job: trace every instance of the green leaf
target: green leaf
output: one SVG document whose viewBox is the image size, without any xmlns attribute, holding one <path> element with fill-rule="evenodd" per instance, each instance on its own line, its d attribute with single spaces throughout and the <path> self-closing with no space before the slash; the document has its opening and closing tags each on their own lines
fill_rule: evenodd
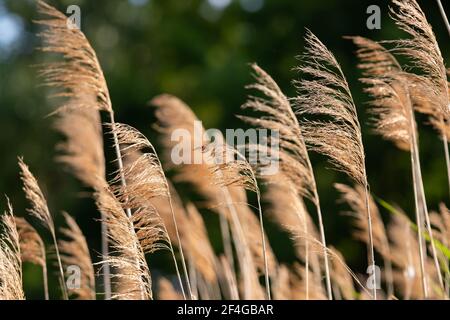
<svg viewBox="0 0 450 320">
<path fill-rule="evenodd" d="M 403 215 L 401 212 L 392 205 L 386 201 L 374 195 L 373 196 L 380 205 L 384 208 L 388 210 L 391 214 L 398 215 Z M 433 242 L 436 248 L 450 260 L 450 249 L 443 244 L 443 243 L 436 239 L 432 239 L 434 240 Z M 411 228 L 417 232 L 418 228 L 416 224 L 410 220 L 407 216 L 405 216 L 408 220 L 411 227 Z M 431 239 L 427 232 L 422 232 L 422 235 L 427 242 L 431 242 Z M 446 270 L 447 273 L 450 270 Z"/>
</svg>

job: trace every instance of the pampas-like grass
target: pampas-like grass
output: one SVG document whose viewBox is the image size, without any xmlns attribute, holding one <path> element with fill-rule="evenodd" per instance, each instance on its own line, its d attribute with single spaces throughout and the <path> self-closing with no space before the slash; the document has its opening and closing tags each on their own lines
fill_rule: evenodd
<svg viewBox="0 0 450 320">
<path fill-rule="evenodd" d="M 431 26 L 428 22 L 424 13 L 418 4 L 416 0 L 392 0 L 397 9 L 391 8 L 392 17 L 400 29 L 408 33 L 412 38 L 392 41 L 396 46 L 396 51 L 404 55 L 410 59 L 412 66 L 418 70 L 420 75 L 415 76 L 415 88 L 412 95 L 416 106 L 416 110 L 429 116 L 429 120 L 439 133 L 443 141 L 446 160 L 448 181 L 450 191 L 450 158 L 448 148 L 449 131 L 448 129 L 450 112 L 448 106 L 450 102 L 446 70 L 441 52 L 437 41 Z"/>
<path fill-rule="evenodd" d="M 92 109 L 79 107 L 84 103 L 95 105 L 94 97 L 78 96 L 71 99 L 71 108 L 59 113 L 55 125 L 56 129 L 65 136 L 65 141 L 57 145 L 56 149 L 60 152 L 57 157 L 58 161 L 66 165 L 75 176 L 87 186 L 98 192 L 102 190 L 107 183 L 105 179 L 105 161 L 103 151 L 103 138 L 100 115 L 98 111 Z M 102 269 L 103 287 L 106 299 L 110 299 L 111 295 L 110 272 L 109 265 L 105 264 Z M 101 225 L 102 255 L 107 257 L 109 254 L 108 239 L 106 226 L 102 221 Z"/>
<path fill-rule="evenodd" d="M 60 62 L 45 65 L 41 71 L 45 84 L 57 89 L 56 96 L 65 100 L 57 110 L 56 128 L 66 139 L 57 146 L 58 158 L 83 184 L 91 189 L 102 218 L 102 270 L 106 299 L 153 299 L 152 279 L 146 255 L 162 249 L 171 250 L 180 288 L 162 276 L 158 286 L 157 298 L 186 299 L 185 285 L 191 298 L 208 299 L 271 299 L 343 299 L 394 298 L 391 283 L 395 283 L 397 293 L 407 299 L 430 298 L 449 298 L 449 264 L 446 255 L 450 227 L 448 209 L 442 204 L 439 213 L 428 214 L 419 159 L 418 136 L 413 109 L 430 115 L 430 121 L 443 137 L 447 163 L 450 169 L 446 139 L 450 138 L 448 103 L 449 90 L 441 55 L 432 31 L 415 0 L 392 0 L 399 10 L 391 12 L 399 26 L 411 35 L 412 39 L 396 41 L 394 50 L 388 51 L 378 43 L 355 36 L 367 91 L 372 97 L 372 122 L 377 133 L 411 154 L 417 225 L 411 222 L 400 210 L 392 209 L 393 217 L 387 234 L 379 213 L 369 193 L 360 124 L 350 90 L 340 66 L 330 51 L 309 31 L 306 36 L 307 55 L 300 69 L 305 77 L 297 83 L 299 96 L 291 101 L 286 97 L 273 79 L 258 66 L 252 65 L 257 82 L 249 87 L 255 89 L 262 97 L 250 97 L 244 106 L 262 114 L 261 118 L 241 117 L 257 127 L 281 131 L 280 173 L 270 176 L 257 176 L 264 163 L 252 167 L 243 154 L 224 143 L 223 135 L 214 133 L 214 144 L 203 127 L 194 124 L 196 116 L 183 102 L 169 95 L 159 96 L 153 100 L 166 155 L 180 146 L 170 138 L 175 129 L 187 130 L 193 139 L 188 141 L 193 163 L 173 164 L 167 156 L 164 165 L 175 173 L 172 182 L 188 183 L 202 199 L 194 203 L 179 196 L 166 177 L 161 161 L 149 140 L 133 127 L 115 122 L 107 85 L 95 52 L 82 32 L 76 28 L 69 28 L 66 15 L 38 0 L 38 9 L 47 18 L 36 23 L 43 25 L 43 51 L 63 56 Z M 318 193 L 306 146 L 329 157 L 332 164 L 354 180 L 356 186 L 337 185 L 354 216 L 355 236 L 367 242 L 369 263 L 374 265 L 374 248 L 384 258 L 387 292 L 373 290 L 371 294 L 347 265 L 342 254 L 335 248 L 326 246 Z M 56 227 L 42 191 L 26 165 L 19 159 L 24 192 L 31 205 L 30 212 L 51 234 L 56 252 L 63 298 L 95 299 L 95 276 L 88 245 L 74 219 L 65 213 L 66 225 L 60 229 L 63 238 L 56 240 Z M 45 245 L 34 228 L 23 218 L 13 217 L 10 203 L 8 211 L 2 218 L 4 232 L 0 241 L 0 299 L 24 299 L 21 264 L 27 261 L 43 267 L 45 296 L 48 300 Z M 269 202 L 269 216 L 291 236 L 299 262 L 288 265 L 278 262 L 266 238 L 263 222 L 261 196 Z M 118 169 L 109 183 L 106 178 L 100 111 L 108 113 L 110 120 L 107 129 L 112 135 Z M 215 254 L 199 209 L 207 208 L 219 214 L 224 251 Z M 81 268 L 81 289 L 75 290 L 65 283 L 63 268 L 75 264 Z M 403 54 L 410 58 L 418 75 L 404 72 L 391 52 Z M 310 199 L 316 207 L 319 225 L 317 229 L 308 212 L 304 200 Z M 248 202 L 247 191 L 256 193 L 259 215 L 255 215 Z M 181 278 L 172 244 L 179 249 L 185 281 Z M 247 144 L 249 152 L 265 146 Z M 260 178 L 268 187 L 261 190 L 258 182 Z M 265 288 L 259 282 L 263 273 Z M 445 274 L 444 288 L 440 267 Z M 426 254 L 429 247 L 434 259 Z"/>
<path fill-rule="evenodd" d="M 249 98 L 243 107 L 251 109 L 255 111 L 264 113 L 264 117 L 259 118 L 249 117 L 240 117 L 245 121 L 257 126 L 272 130 L 279 130 L 281 151 L 271 150 L 272 154 L 278 152 L 280 159 L 280 165 L 285 177 L 291 181 L 290 185 L 292 186 L 299 196 L 304 196 L 312 200 L 316 207 L 319 223 L 319 227 L 322 244 L 326 248 L 326 242 L 318 192 L 312 167 L 303 137 L 299 123 L 288 99 L 283 93 L 275 81 L 263 70 L 254 63 L 252 67 L 255 74 L 256 83 L 248 86 L 248 88 L 254 89 L 264 94 L 264 98 L 254 97 Z M 328 298 L 332 300 L 331 285 L 328 258 L 324 253 L 325 276 Z M 306 267 L 307 273 L 310 269 Z"/>
<path fill-rule="evenodd" d="M 204 153 L 206 157 L 205 161 L 211 165 L 211 171 L 214 177 L 215 184 L 225 187 L 235 186 L 249 190 L 255 193 L 257 197 L 258 209 L 261 235 L 262 251 L 264 263 L 264 273 L 267 299 L 271 300 L 271 295 L 269 273 L 268 256 L 266 246 L 266 238 L 264 230 L 262 209 L 261 204 L 261 195 L 254 170 L 246 159 L 244 155 L 240 154 L 238 150 L 232 148 L 225 143 L 218 141 L 205 146 Z"/>
<path fill-rule="evenodd" d="M 17 230 L 13 214 L 13 210 L 8 198 L 8 211 L 5 212 L 1 218 L 2 226 L 4 229 L 4 233 L 0 239 L 0 300 L 25 300 L 25 295 L 23 291 L 22 278 L 22 267 L 20 247 L 19 234 Z"/>
<path fill-rule="evenodd" d="M 32 207 L 28 211 L 32 216 L 38 219 L 41 223 L 51 234 L 56 254 L 63 297 L 68 300 L 68 295 L 60 253 L 57 243 L 55 226 L 53 220 L 53 218 L 48 208 L 46 199 L 41 190 L 36 179 L 21 158 L 19 158 L 18 162 L 21 172 L 20 172 L 23 185 L 23 190 L 27 199 Z"/>
<path fill-rule="evenodd" d="M 367 179 L 365 163 L 365 156 L 360 124 L 358 120 L 356 108 L 348 84 L 340 66 L 335 57 L 315 35 L 308 30 L 305 37 L 306 45 L 306 52 L 303 58 L 303 65 L 298 70 L 313 79 L 303 79 L 297 82 L 298 94 L 296 101 L 296 112 L 301 116 L 310 115 L 327 118 L 322 120 L 304 120 L 301 124 L 302 131 L 306 142 L 312 150 L 323 154 L 329 158 L 330 162 L 336 169 L 345 173 L 365 188 L 365 201 L 367 209 L 369 240 L 369 264 L 375 271 L 375 264 L 371 217 L 369 205 L 369 185 Z M 374 284 L 372 291 L 372 298 L 376 299 L 377 290 Z M 374 278 L 376 284 L 376 274 Z"/>
<path fill-rule="evenodd" d="M 63 212 L 66 224 L 66 227 L 60 229 L 60 233 L 65 236 L 68 240 L 59 239 L 58 244 L 61 254 L 61 260 L 66 269 L 71 265 L 75 265 L 79 267 L 81 276 L 79 288 L 72 288 L 68 287 L 68 294 L 82 300 L 96 300 L 95 281 L 95 274 L 94 269 L 90 255 L 88 245 L 84 236 L 81 230 L 74 219 L 67 213 Z"/>
<path fill-rule="evenodd" d="M 59 54 L 63 57 L 62 61 L 42 65 L 40 73 L 44 80 L 44 84 L 60 91 L 54 96 L 66 98 L 66 101 L 55 111 L 61 115 L 56 126 L 67 137 L 67 141 L 60 146 L 65 154 L 59 158 L 69 165 L 79 179 L 96 191 L 104 185 L 104 166 L 102 135 L 100 126 L 97 121 L 100 121 L 98 111 L 104 111 L 108 113 L 113 124 L 114 122 L 114 115 L 107 85 L 103 72 L 95 52 L 81 30 L 75 27 L 68 28 L 67 17 L 56 9 L 40 0 L 38 0 L 38 11 L 48 19 L 35 21 L 46 28 L 38 35 L 44 40 L 44 46 L 40 49 L 44 52 Z M 106 298 L 110 298 L 111 293 L 110 282 L 110 271 L 108 265 L 104 265 L 103 274 L 103 281 Z M 109 255 L 108 246 L 105 226 L 102 224 L 102 255 Z M 115 137 L 114 137 L 117 162 L 120 168 L 122 164 L 120 150 Z M 130 217 L 132 212 L 127 212 Z"/>
<path fill-rule="evenodd" d="M 108 234 L 113 250 L 108 257 L 103 257 L 101 264 L 108 263 L 111 267 L 116 268 L 118 272 L 112 274 L 111 277 L 113 286 L 111 299 L 152 299 L 151 276 L 145 257 L 145 253 L 141 247 L 140 240 L 137 235 L 133 221 L 128 216 L 118 200 L 109 188 L 106 188 L 96 196 L 97 206 L 106 218 L 105 222 L 108 228 Z M 139 227 L 144 228 L 145 224 Z"/>
<path fill-rule="evenodd" d="M 144 153 L 128 166 L 121 170 L 116 180 L 124 178 L 128 180 L 128 184 L 122 185 L 119 192 L 120 198 L 125 204 L 125 208 L 138 208 L 147 201 L 153 198 L 161 196 L 166 197 L 170 209 L 176 237 L 179 247 L 179 251 L 185 279 L 189 295 L 193 299 L 193 297 L 186 265 L 182 243 L 174 210 L 168 182 L 159 159 L 153 146 L 145 136 L 133 127 L 123 124 L 115 124 L 112 129 L 116 136 L 119 144 L 124 146 L 124 152 L 144 152 L 147 148 L 150 152 Z M 169 245 L 178 275 L 179 275 L 178 269 L 171 241 L 169 241 Z M 163 232 L 168 236 L 164 224 L 163 226 Z M 183 288 L 181 281 L 180 284 Z"/>
<path fill-rule="evenodd" d="M 419 150 L 417 126 L 415 120 L 413 106 L 411 99 L 410 80 L 413 76 L 404 72 L 394 56 L 379 44 L 368 39 L 354 36 L 353 40 L 359 47 L 357 54 L 361 61 L 360 68 L 364 70 L 365 78 L 361 80 L 369 86 L 364 90 L 371 95 L 372 99 L 371 103 L 372 107 L 370 111 L 373 115 L 373 125 L 377 133 L 381 134 L 384 138 L 393 142 L 401 149 L 409 151 L 411 155 L 411 165 L 414 187 L 414 195 L 416 207 L 416 218 L 418 226 L 418 232 L 419 242 L 423 242 L 421 230 L 423 222 L 425 221 L 430 238 L 433 239 L 433 233 L 430 224 L 424 189 L 419 156 Z M 434 241 L 431 241 L 432 253 L 438 275 L 441 275 Z M 424 267 L 423 248 L 420 248 L 421 266 Z M 426 292 L 427 286 L 424 279 L 424 291 Z"/>
<path fill-rule="evenodd" d="M 46 252 L 44 243 L 39 235 L 35 229 L 29 224 L 25 218 L 15 217 L 15 222 L 17 230 L 19 235 L 20 253 L 21 258 L 22 262 L 29 262 L 37 265 L 42 268 L 43 278 L 43 283 L 45 299 L 49 300 L 48 284 L 47 265 Z"/>
<path fill-rule="evenodd" d="M 197 164 L 184 163 L 176 167 L 177 173 L 174 179 L 175 182 L 186 182 L 193 186 L 206 200 L 209 207 L 213 210 L 218 212 L 221 220 L 221 230 L 225 248 L 226 258 L 220 261 L 230 263 L 230 267 L 223 269 L 234 274 L 226 279 L 237 279 L 234 263 L 232 247 L 229 240 L 233 240 L 235 248 L 243 282 L 243 299 L 253 299 L 262 297 L 259 292 L 260 288 L 257 282 L 255 259 L 262 250 L 260 242 L 254 241 L 254 235 L 260 233 L 252 228 L 252 232 L 244 232 L 244 225 L 253 225 L 253 215 L 247 207 L 244 189 L 236 186 L 229 187 L 219 186 L 214 183 L 212 165 L 204 161 Z M 204 138 L 205 128 L 200 128 L 199 132 L 195 131 L 194 123 L 199 120 L 188 106 L 176 97 L 165 94 L 156 97 L 150 103 L 157 107 L 156 114 L 159 132 L 163 133 L 162 143 L 167 150 L 172 150 L 174 143 L 171 138 L 171 133 L 176 129 L 185 130 L 190 133 L 191 139 L 185 147 L 190 150 L 192 155 L 202 149 L 207 142 Z M 170 158 L 170 152 L 167 152 L 168 168 L 173 167 Z M 231 227 L 231 237 L 229 237 L 227 230 L 228 220 Z M 197 145 L 194 137 L 201 138 Z M 216 170 L 216 175 L 222 174 Z"/>
</svg>

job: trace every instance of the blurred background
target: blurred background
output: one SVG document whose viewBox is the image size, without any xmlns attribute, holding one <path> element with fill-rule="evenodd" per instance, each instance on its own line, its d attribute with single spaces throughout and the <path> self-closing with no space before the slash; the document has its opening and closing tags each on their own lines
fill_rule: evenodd
<svg viewBox="0 0 450 320">
<path fill-rule="evenodd" d="M 409 154 L 398 150 L 391 144 L 372 134 L 367 124 L 369 117 L 366 111 L 367 96 L 362 92 L 353 44 L 341 37 L 345 35 L 361 35 L 377 40 L 405 37 L 395 26 L 387 14 L 389 1 L 361 0 L 343 1 L 327 0 L 102 0 L 56 0 L 47 2 L 64 12 L 69 5 L 75 4 L 81 7 L 81 27 L 97 53 L 107 80 L 117 120 L 138 128 L 156 143 L 158 135 L 150 128 L 154 121 L 153 110 L 148 105 L 148 100 L 162 92 L 178 96 L 191 107 L 207 128 L 246 128 L 234 115 L 244 113 L 240 109 L 248 93 L 243 87 L 251 82 L 249 63 L 256 62 L 271 74 L 288 96 L 295 96 L 295 90 L 291 82 L 299 76 L 292 70 L 298 63 L 295 57 L 303 51 L 305 27 L 310 29 L 334 52 L 348 79 L 358 108 L 366 150 L 369 181 L 373 193 L 389 202 L 399 204 L 412 218 L 413 208 Z M 40 44 L 36 36 L 39 28 L 31 22 L 38 17 L 34 0 L 0 0 L 0 193 L 10 196 L 17 215 L 25 215 L 27 207 L 18 174 L 17 157 L 22 156 L 38 180 L 48 199 L 50 209 L 60 222 L 59 213 L 64 210 L 75 216 L 89 242 L 93 259 L 98 262 L 100 235 L 99 215 L 79 182 L 60 165 L 55 162 L 55 144 L 62 139 L 53 128 L 52 118 L 46 117 L 54 108 L 54 101 L 49 100 L 33 65 L 44 61 L 43 54 L 36 50 Z M 325 230 L 328 242 L 343 253 L 349 266 L 357 272 L 364 273 L 366 265 L 365 246 L 352 238 L 349 218 L 341 214 L 348 208 L 336 202 L 338 195 L 332 184 L 336 182 L 350 183 L 346 177 L 328 169 L 324 158 L 312 154 L 324 215 Z M 420 124 L 420 145 L 425 187 L 429 207 L 435 210 L 440 202 L 449 203 L 442 143 L 431 128 Z M 446 61 L 450 61 L 449 38 L 435 1 L 419 1 L 435 31 Z M 295 258 L 288 236 L 268 219 L 266 223 L 270 242 L 280 262 L 290 262 Z M 28 298 L 42 299 L 40 271 L 26 264 L 24 278 Z M 380 31 L 366 28 L 366 8 L 372 4 L 380 5 L 382 18 Z M 203 212 L 213 244 L 221 251 L 217 218 L 212 213 Z M 158 253 L 150 264 L 154 274 L 164 273 L 165 258 Z M 109 159 L 112 151 L 108 143 L 104 149 Z M 389 213 L 382 210 L 383 218 L 389 220 Z M 0 209 L 6 208 L 6 201 L 0 201 Z"/>
</svg>

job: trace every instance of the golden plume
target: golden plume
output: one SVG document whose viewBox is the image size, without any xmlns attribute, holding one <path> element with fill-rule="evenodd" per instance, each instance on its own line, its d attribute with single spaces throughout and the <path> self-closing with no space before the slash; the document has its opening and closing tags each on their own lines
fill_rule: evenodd
<svg viewBox="0 0 450 320">
<path fill-rule="evenodd" d="M 103 261 L 99 264 L 108 264 L 119 271 L 111 275 L 113 287 L 111 297 L 114 299 L 152 299 L 151 278 L 149 269 L 145 258 L 145 254 L 138 238 L 135 229 L 133 221 L 129 218 L 118 200 L 110 189 L 105 189 L 96 195 L 97 206 L 105 218 L 104 222 L 108 228 L 108 235 L 113 249 L 109 256 L 103 257 Z M 146 226 L 143 225 L 139 227 L 141 229 Z"/>
<path fill-rule="evenodd" d="M 23 291 L 21 254 L 20 250 L 19 235 L 16 226 L 12 207 L 8 199 L 8 209 L 1 218 L 2 226 L 4 230 L 0 238 L 0 300 L 24 300 L 25 296 Z"/>
<path fill-rule="evenodd" d="M 304 117 L 308 115 L 322 119 L 316 120 L 304 120 L 301 125 L 302 130 L 305 141 L 311 149 L 328 157 L 331 164 L 338 170 L 344 172 L 365 188 L 365 197 L 368 214 L 369 248 L 369 264 L 375 270 L 375 264 L 372 234 L 371 217 L 369 205 L 369 185 L 367 179 L 365 163 L 365 155 L 360 124 L 357 116 L 357 112 L 348 83 L 339 64 L 334 56 L 314 34 L 308 30 L 305 37 L 306 45 L 306 53 L 302 56 L 304 64 L 297 68 L 305 76 L 311 77 L 311 79 L 303 79 L 296 82 L 298 93 L 296 100 L 296 112 Z M 371 296 L 376 299 L 376 293 L 375 285 Z"/>
<path fill-rule="evenodd" d="M 38 219 L 41 223 L 51 234 L 56 254 L 57 261 L 58 263 L 60 280 L 62 288 L 63 298 L 68 299 L 67 286 L 66 288 L 64 273 L 58 246 L 57 244 L 55 227 L 52 216 L 48 208 L 47 201 L 40 188 L 36 179 L 31 172 L 26 164 L 24 163 L 22 158 L 19 158 L 18 162 L 20 169 L 20 174 L 23 185 L 23 190 L 27 199 L 31 205 L 31 208 L 27 210 L 32 216 Z"/>
<path fill-rule="evenodd" d="M 319 197 L 313 170 L 299 123 L 289 100 L 283 93 L 272 77 L 254 63 L 252 66 L 256 83 L 252 84 L 246 87 L 259 91 L 265 97 L 258 97 L 250 96 L 243 107 L 251 109 L 257 112 L 261 112 L 265 115 L 259 118 L 242 116 L 240 118 L 256 126 L 271 130 L 278 132 L 280 150 L 275 150 L 271 146 L 270 155 L 279 155 L 280 165 L 280 169 L 284 173 L 284 177 L 290 181 L 289 185 L 294 189 L 298 196 L 309 198 L 315 204 L 319 222 L 320 237 L 324 248 L 324 253 L 325 275 L 328 298 L 332 300 L 331 285 L 329 271 L 328 257 L 325 253 L 326 242 Z M 272 175 L 263 175 L 262 178 L 272 179 Z M 305 272 L 309 272 L 308 267 Z"/>
<path fill-rule="evenodd" d="M 257 234 L 261 240 L 259 227 L 251 232 L 244 232 L 243 222 L 255 220 L 255 216 L 248 208 L 245 195 L 245 191 L 242 187 L 232 186 L 225 187 L 215 184 L 212 165 L 203 160 L 202 150 L 206 148 L 208 142 L 203 126 L 194 126 L 199 120 L 186 104 L 174 96 L 164 94 L 154 98 L 150 103 L 156 107 L 156 116 L 158 120 L 158 129 L 163 134 L 162 141 L 166 151 L 167 162 L 178 170 L 173 181 L 189 183 L 200 195 L 206 199 L 208 207 L 219 213 L 222 236 L 224 244 L 226 259 L 221 260 L 231 265 L 227 268 L 223 268 L 233 274 L 226 279 L 237 279 L 234 269 L 234 261 L 231 240 L 233 241 L 243 280 L 243 295 L 245 299 L 260 298 L 259 288 L 256 284 L 257 280 L 252 275 L 257 273 L 256 268 L 263 270 L 264 266 L 254 262 L 255 257 L 260 256 L 261 249 L 261 241 L 255 242 L 249 236 Z M 179 141 L 178 145 L 182 146 L 184 150 L 190 150 L 191 160 L 196 160 L 195 156 L 200 156 L 200 161 L 193 161 L 175 166 L 171 163 L 170 152 L 177 143 L 171 139 L 171 133 L 178 129 L 183 130 L 189 134 L 190 139 Z M 231 237 L 228 229 L 228 222 L 231 227 Z M 217 170 L 215 175 L 221 175 Z M 235 292 L 233 288 L 233 297 Z"/>
</svg>

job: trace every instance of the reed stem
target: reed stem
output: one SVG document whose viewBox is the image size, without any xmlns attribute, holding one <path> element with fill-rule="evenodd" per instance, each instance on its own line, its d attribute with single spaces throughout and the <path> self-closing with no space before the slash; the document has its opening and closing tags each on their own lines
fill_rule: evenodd
<svg viewBox="0 0 450 320">
<path fill-rule="evenodd" d="M 369 237 L 369 263 L 372 267 L 373 278 L 372 291 L 372 298 L 373 300 L 377 300 L 377 287 L 378 283 L 377 272 L 375 263 L 374 248 L 373 240 L 372 219 L 370 210 L 369 197 L 369 187 L 367 181 L 365 181 L 365 186 L 364 184 L 365 192 L 365 203 L 367 214 L 368 229 Z M 366 176 L 365 172 L 363 176 Z"/>
</svg>

